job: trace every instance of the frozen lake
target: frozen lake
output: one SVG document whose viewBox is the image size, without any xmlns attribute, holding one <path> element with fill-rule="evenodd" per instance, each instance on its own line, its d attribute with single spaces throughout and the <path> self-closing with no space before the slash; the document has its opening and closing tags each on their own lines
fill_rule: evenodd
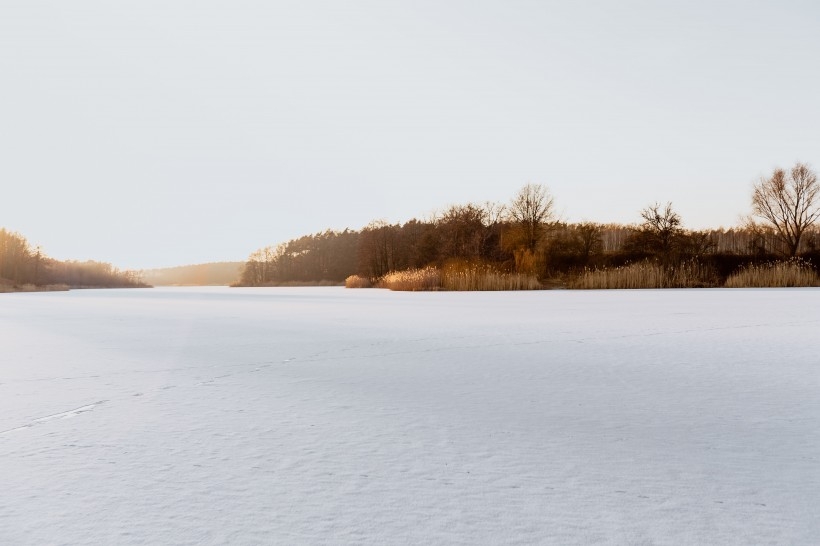
<svg viewBox="0 0 820 546">
<path fill-rule="evenodd" d="M 335 288 L 202 289 L 188 288 L 0 295 L 0 544 L 74 544 L 817 544 L 820 532 L 820 289 L 477 293 L 403 293 Z"/>
</svg>

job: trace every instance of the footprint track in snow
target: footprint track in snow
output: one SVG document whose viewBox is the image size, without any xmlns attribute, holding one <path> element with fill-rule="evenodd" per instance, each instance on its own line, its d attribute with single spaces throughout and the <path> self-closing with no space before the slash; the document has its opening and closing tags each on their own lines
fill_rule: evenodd
<svg viewBox="0 0 820 546">
<path fill-rule="evenodd" d="M 0 435 L 4 435 L 10 433 L 27 429 L 55 420 L 72 418 L 83 413 L 89 412 L 98 406 L 107 402 L 109 400 L 101 400 L 94 403 L 86 405 L 66 411 L 38 418 L 33 420 L 27 424 L 2 431 L 0 431 Z"/>
</svg>

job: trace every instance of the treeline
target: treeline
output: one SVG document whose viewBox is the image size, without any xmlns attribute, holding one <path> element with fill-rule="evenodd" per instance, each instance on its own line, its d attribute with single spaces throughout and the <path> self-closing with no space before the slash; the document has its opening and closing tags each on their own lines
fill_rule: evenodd
<svg viewBox="0 0 820 546">
<path fill-rule="evenodd" d="M 302 237 L 274 247 L 266 247 L 251 254 L 242 272 L 239 285 L 248 286 L 279 285 L 293 283 L 341 283 L 352 274 L 373 282 L 392 272 L 433 267 L 441 269 L 479 265 L 500 272 L 533 275 L 542 281 L 580 274 L 591 269 L 617 268 L 626 264 L 649 261 L 668 267 L 695 260 L 713 270 L 720 283 L 741 267 L 799 255 L 819 264 L 820 234 L 811 224 L 802 226 L 797 246 L 782 235 L 777 226 L 750 221 L 739 227 L 727 229 L 687 230 L 671 204 L 651 204 L 638 212 L 639 222 L 631 225 L 562 222 L 554 216 L 554 199 L 543 185 L 526 185 L 506 204 L 494 203 L 454 205 L 429 219 L 413 219 L 400 225 L 376 221 L 360 230 L 328 231 Z"/>
<path fill-rule="evenodd" d="M 244 267 L 244 262 L 215 262 L 209 263 L 189 265 L 165 268 L 150 269 L 140 271 L 140 276 L 143 281 L 153 286 L 226 286 L 237 281 Z"/>
<path fill-rule="evenodd" d="M 142 282 L 138 273 L 131 271 L 122 271 L 107 263 L 92 261 L 62 261 L 51 258 L 43 254 L 39 247 L 33 249 L 23 235 L 0 228 L 0 287 L 3 291 L 29 289 L 37 287 L 58 286 L 81 288 L 86 287 L 104 287 L 109 288 L 142 287 L 149 286 Z"/>
<path fill-rule="evenodd" d="M 252 253 L 241 272 L 238 286 L 256 286 L 294 284 L 340 283 L 357 269 L 357 255 L 360 237 L 360 232 L 346 229 L 340 232 L 331 230 L 298 238 L 276 246 L 267 246 Z"/>
</svg>

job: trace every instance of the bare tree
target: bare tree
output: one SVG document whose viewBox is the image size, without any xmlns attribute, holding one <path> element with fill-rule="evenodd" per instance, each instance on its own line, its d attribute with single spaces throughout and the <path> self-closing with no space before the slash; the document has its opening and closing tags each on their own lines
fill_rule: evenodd
<svg viewBox="0 0 820 546">
<path fill-rule="evenodd" d="M 274 272 L 277 265 L 277 261 L 284 255 L 284 245 L 279 244 L 277 247 L 269 246 L 254 251 L 249 257 L 242 271 L 241 276 L 240 283 L 247 286 L 261 286 L 274 280 Z"/>
<path fill-rule="evenodd" d="M 583 222 L 575 226 L 576 239 L 579 246 L 580 253 L 585 263 L 587 263 L 592 255 L 602 253 L 602 226 L 592 222 Z"/>
<path fill-rule="evenodd" d="M 506 207 L 503 203 L 491 201 L 485 201 L 482 206 L 485 216 L 485 223 L 490 226 L 492 225 L 502 223 L 506 211 Z"/>
<path fill-rule="evenodd" d="M 684 232 L 680 215 L 673 210 L 671 201 L 664 206 L 657 202 L 639 211 L 643 221 L 640 226 L 628 239 L 625 245 L 627 249 L 648 253 L 659 257 L 664 263 L 673 258 L 673 251 L 677 250 Z"/>
<path fill-rule="evenodd" d="M 554 219 L 554 198 L 545 186 L 538 184 L 528 184 L 523 186 L 512 200 L 507 210 L 511 221 L 522 229 L 523 241 L 524 246 L 527 251 L 534 252 L 547 223 Z"/>
<path fill-rule="evenodd" d="M 799 249 L 801 240 L 806 230 L 812 226 L 820 216 L 820 185 L 815 172 L 806 164 L 798 163 L 788 172 L 778 167 L 769 178 L 763 177 L 753 186 L 752 201 L 753 215 L 772 225 L 780 241 L 785 245 L 788 256 L 794 257 Z"/>
<path fill-rule="evenodd" d="M 469 203 L 464 205 L 453 205 L 443 212 L 437 220 L 436 224 L 440 234 L 440 258 L 452 258 L 475 259 L 480 257 L 486 229 L 487 214 L 485 209 L 479 205 Z"/>
<path fill-rule="evenodd" d="M 671 202 L 668 202 L 663 209 L 658 202 L 641 210 L 640 215 L 644 221 L 642 226 L 645 230 L 654 234 L 657 239 L 661 249 L 668 249 L 671 245 L 674 237 L 682 231 L 682 220 L 679 214 L 673 211 Z"/>
<path fill-rule="evenodd" d="M 710 232 L 706 231 L 690 231 L 683 234 L 681 242 L 682 251 L 687 255 L 697 259 L 716 250 L 717 246 Z"/>
</svg>

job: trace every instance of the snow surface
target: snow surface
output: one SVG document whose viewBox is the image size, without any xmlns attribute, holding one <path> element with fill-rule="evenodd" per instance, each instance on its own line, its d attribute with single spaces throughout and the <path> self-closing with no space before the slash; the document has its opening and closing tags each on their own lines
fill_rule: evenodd
<svg viewBox="0 0 820 546">
<path fill-rule="evenodd" d="M 558 291 L 516 293 L 402 293 L 334 288 L 198 289 L 188 288 L 1 295 L 0 300 L 0 544 L 818 544 L 820 529 L 820 290 L 772 290 Z"/>
</svg>

